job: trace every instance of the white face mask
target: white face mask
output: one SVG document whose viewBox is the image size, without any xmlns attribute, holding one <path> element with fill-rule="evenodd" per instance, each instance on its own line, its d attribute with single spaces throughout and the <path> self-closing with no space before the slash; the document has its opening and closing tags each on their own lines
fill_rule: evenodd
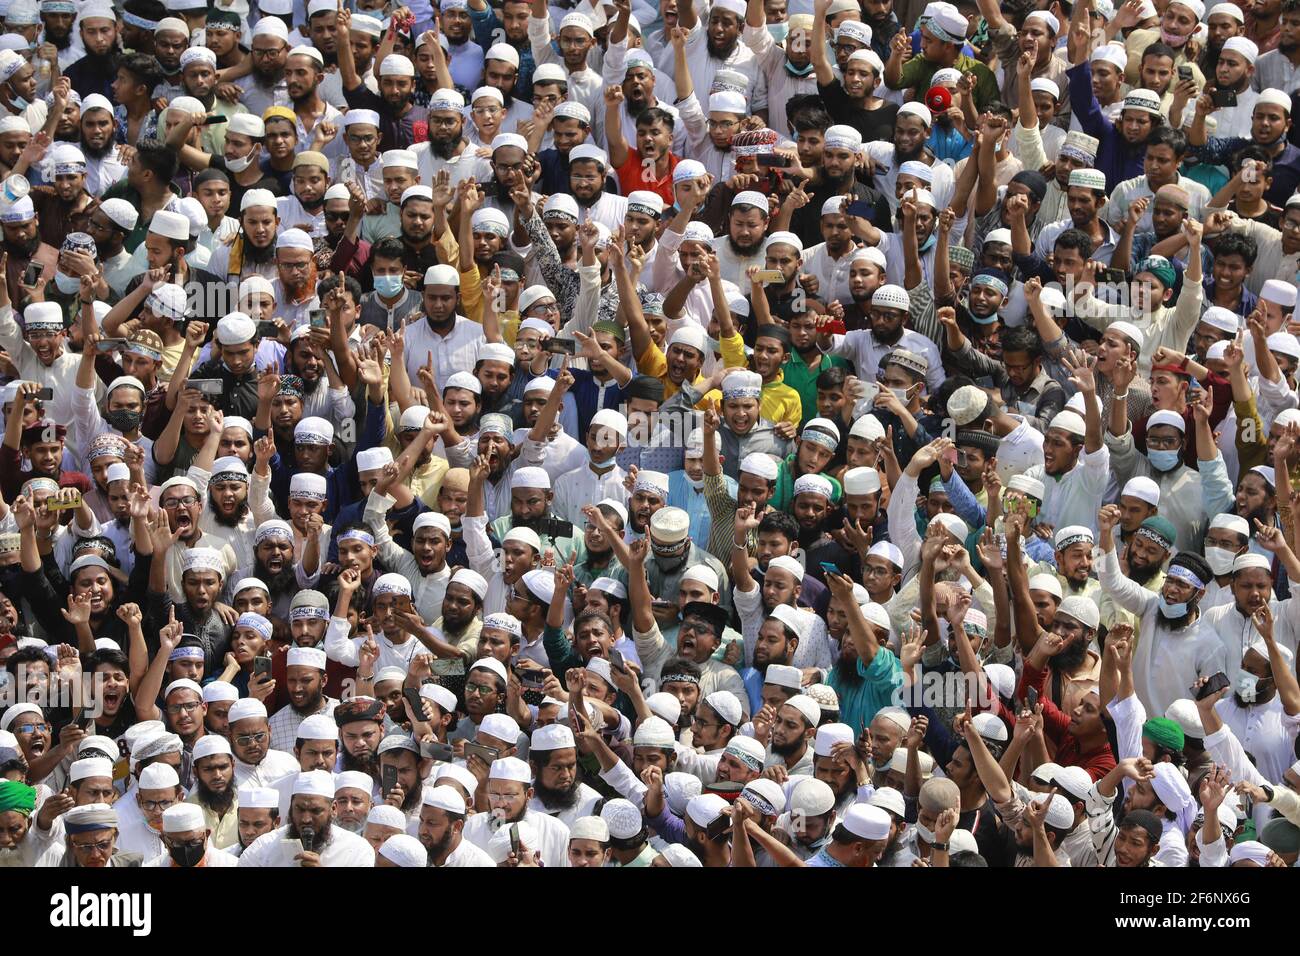
<svg viewBox="0 0 1300 956">
<path fill-rule="evenodd" d="M 228 170 L 235 173 L 241 172 L 247 169 L 251 165 L 255 150 L 243 157 L 232 159 L 226 159 L 225 164 Z"/>
<path fill-rule="evenodd" d="M 914 826 L 919 837 L 928 844 L 932 844 L 936 841 L 934 832 L 917 822 Z"/>
<path fill-rule="evenodd" d="M 1208 546 L 1204 549 L 1204 556 L 1212 571 L 1216 576 L 1225 575 L 1231 572 L 1234 563 L 1237 556 L 1236 553 L 1220 547 Z"/>
<path fill-rule="evenodd" d="M 1249 704 L 1255 702 L 1257 694 L 1258 677 L 1244 670 L 1239 673 L 1235 683 L 1235 692 L 1242 702 Z"/>
</svg>

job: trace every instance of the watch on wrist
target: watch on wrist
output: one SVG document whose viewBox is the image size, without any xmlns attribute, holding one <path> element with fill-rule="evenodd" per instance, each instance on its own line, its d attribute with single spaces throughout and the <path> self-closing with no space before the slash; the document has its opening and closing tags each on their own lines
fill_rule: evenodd
<svg viewBox="0 0 1300 956">
<path fill-rule="evenodd" d="M 947 852 L 949 848 L 949 844 L 946 842 L 937 842 L 931 844 L 931 851 L 938 851 Z"/>
</svg>

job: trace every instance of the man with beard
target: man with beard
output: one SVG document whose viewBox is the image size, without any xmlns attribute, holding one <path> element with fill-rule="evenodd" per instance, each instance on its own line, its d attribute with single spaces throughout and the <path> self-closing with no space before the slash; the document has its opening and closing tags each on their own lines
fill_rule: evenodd
<svg viewBox="0 0 1300 956">
<path fill-rule="evenodd" d="M 432 626 L 443 634 L 444 640 L 458 647 L 468 663 L 476 657 L 479 634 L 482 626 L 482 613 L 483 603 L 488 593 L 488 583 L 479 573 L 467 568 L 459 568 L 448 582 L 439 614 L 433 617 Z"/>
<path fill-rule="evenodd" d="M 102 95 L 91 94 L 83 97 L 80 116 L 78 142 L 86 163 L 85 188 L 93 196 L 100 197 L 110 188 L 126 178 L 128 171 L 128 164 L 122 161 L 119 146 L 114 142 L 115 126 L 112 103 Z"/>
<path fill-rule="evenodd" d="M 906 326 L 909 317 L 910 295 L 898 285 L 887 284 L 879 287 L 872 293 L 868 328 L 843 334 L 829 334 L 823 329 L 819 331 L 819 343 L 823 350 L 853 362 L 860 376 L 866 380 L 880 380 L 886 366 L 897 364 L 897 359 L 888 358 L 901 352 L 924 363 L 921 375 L 929 392 L 934 393 L 942 386 L 945 376 L 937 346 L 930 338 Z M 896 395 L 905 407 L 910 406 L 912 397 L 909 393 L 906 399 Z M 900 437 L 896 428 L 895 441 Z"/>
<path fill-rule="evenodd" d="M 218 89 L 223 98 L 237 98 L 252 114 L 260 116 L 269 108 L 275 106 L 289 106 L 291 102 L 285 75 L 285 69 L 290 47 L 288 30 L 283 20 L 275 16 L 261 16 L 253 28 L 249 61 L 251 72 L 229 84 L 224 84 Z"/>
<path fill-rule="evenodd" d="M 811 749 L 810 772 L 815 779 L 827 785 L 834 794 L 836 815 L 842 815 L 857 799 L 859 788 L 871 785 L 870 765 L 859 757 L 855 748 L 857 736 L 852 727 L 842 723 L 830 723 L 816 728 Z M 778 771 L 768 775 L 780 780 L 780 772 Z M 801 694 L 792 699 L 796 700 L 807 695 Z"/>
<path fill-rule="evenodd" d="M 111 98 L 112 85 L 117 75 L 117 60 L 118 32 L 117 15 L 110 4 L 105 2 L 92 2 L 81 9 L 77 22 L 81 41 L 86 52 L 84 56 L 69 66 L 63 73 L 71 82 L 72 87 L 85 96 L 94 92 Z"/>
<path fill-rule="evenodd" d="M 266 708 L 259 699 L 249 697 L 238 700 L 231 707 L 228 715 L 229 725 L 229 737 L 235 762 L 234 773 L 237 786 L 272 786 L 285 775 L 297 772 L 298 762 L 293 755 L 270 747 L 270 731 Z"/>
<path fill-rule="evenodd" d="M 716 255 L 721 279 L 741 287 L 748 284 L 747 274 L 750 267 L 761 269 L 765 267 L 764 239 L 769 223 L 769 206 L 765 195 L 755 191 L 745 191 L 736 194 L 731 202 L 727 218 L 725 235 L 713 239 L 712 247 Z"/>
<path fill-rule="evenodd" d="M 339 704 L 334 709 L 333 718 L 338 727 L 338 736 L 342 744 L 341 761 L 342 770 L 364 773 L 377 782 L 380 778 L 377 750 L 383 737 L 384 703 L 370 697 L 354 697 Z"/>
<path fill-rule="evenodd" d="M 73 31 L 76 20 L 76 6 L 68 0 L 47 0 L 41 4 L 40 17 L 43 28 L 37 45 L 51 44 L 57 52 L 57 60 L 60 72 L 64 71 L 83 55 L 85 51 L 78 38 L 74 38 Z"/>
<path fill-rule="evenodd" d="M 238 566 L 245 567 L 255 562 L 254 535 L 259 526 L 275 517 L 275 510 L 270 498 L 269 449 L 263 448 L 258 455 L 257 470 L 252 480 L 242 460 L 230 455 L 213 462 L 211 476 L 205 482 L 203 474 L 194 475 L 200 494 L 206 496 L 199 526 L 203 532 L 225 542 L 235 553 Z"/>
<path fill-rule="evenodd" d="M 331 737 L 311 736 L 302 731 L 302 725 L 312 717 L 327 717 L 339 702 L 324 694 L 326 659 L 324 651 L 311 647 L 294 646 L 288 649 L 285 672 L 285 687 L 289 701 L 270 718 L 271 746 L 278 750 L 286 750 L 292 746 L 301 764 L 304 758 L 300 745 L 293 742 L 305 739 L 336 739 L 337 732 Z M 325 730 L 334 729 L 332 719 L 327 729 L 319 719 L 313 725 L 313 733 L 318 734 Z M 333 767 L 331 755 L 328 770 Z"/>
<path fill-rule="evenodd" d="M 245 191 L 239 206 L 239 234 L 232 243 L 219 245 L 213 252 L 205 271 L 228 284 L 233 292 L 242 280 L 257 275 L 269 281 L 278 277 L 275 262 L 276 234 L 279 227 L 279 209 L 276 195 L 267 189 L 254 188 Z"/>
<path fill-rule="evenodd" d="M 809 774 L 813 769 L 813 752 L 810 745 L 822 713 L 819 704 L 806 694 L 795 694 L 777 709 L 768 709 L 765 715 L 761 710 L 754 718 L 757 732 L 760 722 L 767 724 L 768 750 L 764 762 L 765 772 L 771 770 L 771 776 L 778 779 L 782 773 L 788 776 Z"/>
<path fill-rule="evenodd" d="M 46 406 L 46 416 L 56 422 L 74 422 L 73 400 L 77 395 L 76 382 L 80 364 L 80 356 L 68 351 L 62 307 L 52 302 L 35 302 L 27 306 L 23 314 L 23 329 L 19 328 L 6 290 L 0 290 L 0 343 L 17 369 L 21 379 L 54 388 L 54 398 Z M 10 224 L 5 222 L 4 227 L 7 240 L 10 233 Z M 13 210 L 0 213 L 0 221 Z M 92 436 L 85 436 L 83 440 L 88 442 Z M 85 449 L 73 449 L 81 453 Z"/>
<path fill-rule="evenodd" d="M 19 779 L 0 779 L 0 868 L 33 866 L 37 860 L 38 844 L 31 837 L 31 818 L 35 808 L 36 790 Z M 13 754 L 12 750 L 0 749 L 0 758 L 7 754 Z"/>
<path fill-rule="evenodd" d="M 379 88 L 378 95 L 364 84 L 358 72 L 350 42 L 351 12 L 345 9 L 337 12 L 337 61 L 344 97 L 350 110 L 374 110 L 379 119 L 379 149 L 406 149 L 415 141 L 414 108 L 411 95 L 415 87 L 415 66 L 407 56 L 391 52 L 383 58 L 376 70 Z"/>
<path fill-rule="evenodd" d="M 710 8 L 706 24 L 701 20 L 692 0 L 679 0 L 677 15 L 678 25 L 688 31 L 686 50 L 688 70 L 696 89 L 711 91 L 715 75 L 724 68 L 743 74 L 748 81 L 748 87 L 751 92 L 751 110 L 765 110 L 767 103 L 766 84 L 753 51 L 740 40 L 747 11 L 745 0 L 727 0 Z"/>
<path fill-rule="evenodd" d="M 928 107 L 918 103 L 908 103 L 901 107 L 895 124 L 892 142 L 871 142 L 866 148 L 891 213 L 896 212 L 900 195 L 898 188 L 899 176 L 915 176 L 924 184 L 924 170 L 917 168 L 904 169 L 904 164 L 915 163 L 928 168 L 930 175 L 928 188 L 935 197 L 937 207 L 946 208 L 954 198 L 956 183 L 951 167 L 939 160 L 926 145 L 932 122 Z M 827 144 L 833 139 L 840 143 L 838 150 L 851 149 L 855 137 L 861 137 L 854 129 L 849 136 L 850 127 L 838 126 L 826 130 Z M 856 171 L 852 165 L 846 170 L 840 162 L 835 170 L 824 170 L 823 175 L 837 174 L 843 185 L 832 194 L 846 192 Z M 841 152 L 830 158 L 843 160 Z"/>
<path fill-rule="evenodd" d="M 473 41 L 473 24 L 468 4 L 454 1 L 441 6 L 438 15 L 439 33 L 448 41 L 446 58 L 454 85 L 462 89 L 473 89 L 484 75 L 484 51 L 490 44 L 481 45 Z M 425 34 L 433 38 L 433 42 L 437 43 L 437 34 Z"/>
<path fill-rule="evenodd" d="M 41 241 L 37 216 L 31 197 L 24 197 L 0 212 L 0 227 L 3 231 L 3 241 L 0 246 L 6 257 L 6 303 L 25 299 L 22 282 L 24 272 L 32 263 L 41 266 L 43 271 L 36 284 L 42 288 L 55 274 L 59 254 L 57 249 Z M 13 347 L 6 344 L 5 349 L 13 355 Z M 20 370 L 20 376 L 29 377 Z M 71 421 L 65 417 L 62 421 Z"/>
<path fill-rule="evenodd" d="M 536 729 L 532 734 L 528 760 L 533 776 L 533 795 L 528 804 L 530 810 L 556 818 L 570 828 L 578 818 L 594 814 L 597 805 L 604 799 L 600 793 L 579 780 L 580 773 L 575 739 L 571 729 L 561 724 L 554 724 Z"/>
<path fill-rule="evenodd" d="M 1263 42 L 1263 38 L 1252 32 L 1247 32 L 1266 52 L 1262 52 L 1256 64 L 1253 86 L 1257 91 L 1267 88 L 1287 89 L 1287 83 L 1300 59 L 1300 10 L 1284 0 L 1279 18 L 1275 49 L 1271 49 Z"/>
<path fill-rule="evenodd" d="M 332 803 L 336 791 L 333 775 L 325 769 L 296 774 L 292 788 L 292 798 L 287 825 L 260 837 L 246 849 L 239 859 L 239 866 L 369 867 L 374 865 L 374 851 L 364 839 L 340 827 L 332 827 L 333 808 Z"/>
<path fill-rule="evenodd" d="M 342 114 L 320 95 L 320 86 L 325 75 L 325 62 L 321 51 L 313 46 L 300 45 L 292 48 L 285 60 L 284 73 L 286 88 L 297 121 L 300 140 L 306 142 L 317 130 L 318 124 L 327 123 L 337 126 L 342 122 Z"/>
<path fill-rule="evenodd" d="M 61 243 L 65 235 L 84 226 L 89 207 L 94 203 L 94 199 L 86 189 L 86 159 L 78 147 L 69 143 L 58 143 L 47 151 L 47 162 L 50 173 L 49 185 L 33 187 L 30 193 L 37 210 L 41 239 L 52 245 Z"/>
<path fill-rule="evenodd" d="M 371 810 L 374 805 L 373 798 L 374 781 L 366 774 L 355 771 L 345 771 L 335 775 L 336 787 L 335 797 L 333 802 L 334 824 L 354 834 L 365 836 Z M 329 769 L 327 766 L 318 769 Z"/>
<path fill-rule="evenodd" d="M 189 169 L 197 171 L 209 169 L 217 170 L 227 176 L 230 196 L 229 208 L 240 209 L 245 194 L 252 189 L 266 189 L 278 196 L 284 192 L 278 179 L 266 173 L 261 166 L 265 146 L 266 132 L 264 121 L 258 116 L 242 112 L 231 116 L 221 148 L 217 150 L 198 149 L 186 143 L 189 133 L 208 114 L 193 114 L 180 120 L 168 136 L 168 144 L 178 149 L 182 163 Z M 224 125 L 215 123 L 202 127 L 208 129 Z M 201 185 L 196 178 L 195 191 Z"/>
<path fill-rule="evenodd" d="M 1272 180 L 1262 197 L 1269 203 L 1276 206 L 1285 204 L 1300 183 L 1300 148 L 1287 140 L 1291 125 L 1291 96 L 1280 89 L 1263 88 L 1252 111 L 1249 136 L 1207 136 L 1205 120 L 1215 109 L 1211 95 L 1205 93 L 1197 99 L 1195 118 L 1188 130 L 1187 143 L 1203 164 L 1216 164 L 1252 145 L 1262 148 L 1272 160 Z"/>
<path fill-rule="evenodd" d="M 532 785 L 532 774 L 528 764 L 516 757 L 501 757 L 491 763 L 486 784 L 489 812 L 476 814 L 464 825 L 462 837 L 485 851 L 493 833 L 514 823 L 527 822 L 538 835 L 542 865 L 562 867 L 566 861 L 569 827 L 555 817 L 531 809 L 530 803 L 536 793 Z"/>
<path fill-rule="evenodd" d="M 1224 646 L 1213 630 L 1198 627 L 1199 601 L 1213 575 L 1201 556 L 1183 551 L 1174 556 L 1160 591 L 1154 594 L 1121 573 L 1116 555 L 1113 529 L 1119 518 L 1119 509 L 1110 505 L 1100 511 L 1101 531 L 1099 542 L 1102 552 L 1100 583 L 1119 607 L 1138 617 L 1138 646 L 1134 658 L 1134 674 L 1138 697 L 1149 713 L 1162 714 L 1173 701 L 1183 698 L 1196 679 L 1225 670 Z"/>
<path fill-rule="evenodd" d="M 1104 110 L 1094 87 L 1091 62 L 1087 62 L 1089 44 L 1071 50 L 1072 67 L 1067 72 L 1070 108 L 1082 131 L 1098 140 L 1095 166 L 1106 175 L 1108 188 L 1112 188 L 1125 180 L 1142 173 L 1142 164 L 1148 139 L 1162 124 L 1161 97 L 1149 89 L 1133 89 L 1120 101 Z M 1106 58 L 1108 74 L 1111 63 L 1127 62 L 1123 53 L 1114 53 L 1114 59 Z M 1120 106 L 1118 119 L 1107 115 L 1115 106 Z M 1108 47 L 1102 45 L 1097 54 L 1099 60 Z"/>
<path fill-rule="evenodd" d="M 226 738 L 215 734 L 208 734 L 195 743 L 192 753 L 192 764 L 195 788 L 185 801 L 201 808 L 206 827 L 211 831 L 212 845 L 220 850 L 236 846 L 240 841 L 239 815 L 240 805 L 237 798 L 237 789 L 234 779 L 234 759 L 232 749 Z"/>
<path fill-rule="evenodd" d="M 1084 168 L 1071 171 L 1065 198 L 1069 217 L 1041 226 L 1033 251 L 1045 261 L 1052 253 L 1058 237 L 1071 228 L 1088 235 L 1094 246 L 1090 257 L 1109 264 L 1121 237 L 1100 214 L 1108 201 L 1104 175 L 1099 170 Z M 1025 234 L 1017 228 L 1019 219 L 1012 219 L 1013 254 L 1024 255 L 1018 239 Z M 1040 208 L 1040 220 L 1047 200 Z"/>
<path fill-rule="evenodd" d="M 439 89 L 430 98 L 428 109 L 428 140 L 413 146 L 410 151 L 416 159 L 415 176 L 408 185 L 424 182 L 433 183 L 438 173 L 446 170 L 451 177 L 450 185 L 455 186 L 465 178 L 485 178 L 487 162 L 480 158 L 464 137 L 465 111 L 465 98 L 455 90 Z"/>
<path fill-rule="evenodd" d="M 383 738 L 378 748 L 380 780 L 389 775 L 395 776 L 395 784 L 383 794 L 386 803 L 398 809 L 405 815 L 408 828 L 418 826 L 421 804 L 422 784 L 432 767 L 433 761 L 421 757 L 419 744 L 409 735 L 399 732 Z"/>
<path fill-rule="evenodd" d="M 418 837 L 428 852 L 429 867 L 495 867 L 493 859 L 482 849 L 464 838 L 463 831 L 467 817 L 467 806 L 464 797 L 451 786 L 441 785 L 422 790 Z"/>
<path fill-rule="evenodd" d="M 95 242 L 97 256 L 101 264 L 105 278 L 113 297 L 120 299 L 126 295 L 129 282 L 139 273 L 132 259 L 132 255 L 124 249 L 126 239 L 138 224 L 138 211 L 126 200 L 112 199 L 95 203 L 87 218 L 86 231 Z"/>
</svg>

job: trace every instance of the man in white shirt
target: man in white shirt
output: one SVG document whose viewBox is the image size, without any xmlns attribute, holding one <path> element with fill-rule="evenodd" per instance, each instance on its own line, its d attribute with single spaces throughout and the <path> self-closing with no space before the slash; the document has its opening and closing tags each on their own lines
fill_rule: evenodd
<svg viewBox="0 0 1300 956">
<path fill-rule="evenodd" d="M 258 838 L 240 856 L 238 866 L 263 867 L 370 867 L 374 865 L 374 851 L 365 839 L 332 824 L 335 783 L 331 773 L 322 769 L 298 774 L 294 784 L 288 824 Z"/>
<path fill-rule="evenodd" d="M 454 372 L 472 370 L 477 360 L 479 347 L 485 338 L 480 324 L 456 313 L 460 283 L 459 275 L 453 266 L 441 264 L 429 268 L 425 274 L 423 294 L 424 317 L 413 320 L 405 327 L 407 372 L 412 381 L 419 381 L 418 371 L 432 356 L 434 379 L 440 391 Z"/>
<path fill-rule="evenodd" d="M 299 770 L 299 762 L 289 753 L 272 749 L 270 745 L 271 735 L 267 711 L 263 703 L 255 697 L 245 697 L 235 702 L 230 708 L 228 714 L 229 735 L 235 760 L 235 786 L 269 787 L 281 778 Z"/>
<path fill-rule="evenodd" d="M 451 785 L 440 784 L 423 790 L 417 837 L 428 852 L 428 862 L 430 867 L 495 867 L 495 863 L 483 849 L 464 838 L 463 832 L 467 817 L 465 798 Z"/>
<path fill-rule="evenodd" d="M 741 288 L 749 288 L 748 269 L 752 266 L 765 269 L 764 239 L 769 223 L 769 203 L 766 194 L 751 190 L 737 193 L 732 200 L 727 219 L 727 232 L 713 239 L 712 248 L 717 256 L 721 278 Z"/>
<path fill-rule="evenodd" d="M 491 763 L 486 788 L 491 812 L 477 813 L 467 821 L 462 832 L 463 838 L 486 851 L 494 834 L 513 823 L 526 822 L 535 830 L 540 845 L 527 848 L 540 853 L 543 865 L 549 867 L 563 867 L 567 858 L 569 828 L 557 818 L 532 810 L 529 805 L 535 794 L 529 765 L 516 757 L 501 757 Z"/>
</svg>

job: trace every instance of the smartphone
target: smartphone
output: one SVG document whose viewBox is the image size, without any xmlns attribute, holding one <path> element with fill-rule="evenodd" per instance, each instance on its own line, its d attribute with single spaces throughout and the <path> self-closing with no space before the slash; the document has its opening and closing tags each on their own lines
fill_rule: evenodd
<svg viewBox="0 0 1300 956">
<path fill-rule="evenodd" d="M 725 838 L 730 831 L 732 825 L 730 815 L 723 813 L 711 822 L 706 829 L 706 836 L 709 841 L 713 842 L 717 842 Z"/>
<path fill-rule="evenodd" d="M 34 287 L 40 279 L 43 272 L 43 267 L 36 263 L 31 263 L 24 272 L 22 282 L 25 286 Z"/>
<path fill-rule="evenodd" d="M 967 455 L 965 451 L 961 449 L 957 449 L 956 465 L 963 468 L 967 466 Z"/>
<path fill-rule="evenodd" d="M 326 328 L 327 324 L 324 309 L 318 309 L 309 310 L 309 319 L 310 327 L 315 328 Z"/>
<path fill-rule="evenodd" d="M 820 565 L 824 573 L 836 575 L 842 574 L 839 568 L 835 563 L 822 561 Z"/>
<path fill-rule="evenodd" d="M 259 321 L 257 324 L 257 335 L 261 338 L 276 339 L 279 334 L 279 329 L 273 321 Z"/>
<path fill-rule="evenodd" d="M 82 503 L 82 498 L 79 493 L 74 499 L 57 501 L 52 498 L 48 499 L 45 504 L 48 511 L 55 511 L 74 510 L 80 507 Z"/>
<path fill-rule="evenodd" d="M 270 676 L 272 669 L 272 658 L 268 655 L 260 655 L 254 657 L 253 664 L 253 673 L 255 677 L 264 676 Z"/>
<path fill-rule="evenodd" d="M 416 719 L 423 721 L 425 720 L 423 706 L 423 702 L 418 689 L 407 687 L 402 692 L 404 697 Z"/>
<path fill-rule="evenodd" d="M 1109 284 L 1118 284 L 1127 282 L 1128 277 L 1126 270 L 1119 268 L 1106 268 L 1100 272 L 1100 281 Z"/>
<path fill-rule="evenodd" d="M 421 744 L 421 753 L 423 758 L 445 763 L 452 762 L 455 758 L 454 748 L 448 744 L 436 741 Z"/>
<path fill-rule="evenodd" d="M 958 450 L 955 448 L 949 448 L 942 453 L 944 461 L 954 465 L 958 463 Z"/>
<path fill-rule="evenodd" d="M 538 690 L 542 689 L 545 683 L 545 679 L 544 672 L 537 668 L 517 668 L 515 672 L 520 681 L 522 687 L 526 689 Z"/>
<path fill-rule="evenodd" d="M 228 117 L 220 115 L 213 114 L 207 116 L 197 125 L 206 126 L 229 122 L 228 121 Z"/>
<path fill-rule="evenodd" d="M 754 281 L 761 283 L 783 283 L 785 279 L 784 275 L 778 270 L 758 270 L 754 276 Z"/>
<path fill-rule="evenodd" d="M 35 399 L 42 401 L 51 401 L 53 398 L 53 387 L 46 386 L 38 390 L 35 395 Z"/>
<path fill-rule="evenodd" d="M 847 333 L 847 328 L 845 322 L 841 319 L 833 319 L 822 326 L 822 331 L 828 335 L 843 335 Z"/>
<path fill-rule="evenodd" d="M 212 397 L 218 397 L 222 395 L 224 390 L 221 380 L 217 379 L 188 379 L 185 384 L 185 388 L 195 389 L 207 396 Z"/>
<path fill-rule="evenodd" d="M 545 349 L 548 353 L 557 354 L 566 354 L 571 356 L 576 355 L 576 341 L 572 339 L 553 338 L 547 340 Z"/>
<path fill-rule="evenodd" d="M 1180 81 L 1193 79 L 1192 66 L 1184 64 L 1177 67 L 1177 73 Z"/>
<path fill-rule="evenodd" d="M 1210 677 L 1196 694 L 1196 700 L 1201 700 L 1206 698 L 1229 686 L 1230 682 L 1223 672 L 1218 672 Z"/>
<path fill-rule="evenodd" d="M 392 792 L 397 785 L 398 769 L 396 765 L 390 764 L 382 767 L 381 782 L 381 792 L 385 796 Z"/>
<path fill-rule="evenodd" d="M 611 648 L 609 652 L 609 659 L 611 667 L 622 673 L 626 673 L 627 669 L 625 661 L 620 651 L 616 648 Z"/>
<path fill-rule="evenodd" d="M 513 823 L 510 828 L 509 835 L 512 853 L 518 856 L 521 850 L 521 843 L 519 835 L 518 823 Z"/>
<path fill-rule="evenodd" d="M 1231 90 L 1223 90 L 1215 89 L 1212 94 L 1212 100 L 1214 105 L 1218 108 L 1236 106 L 1238 102 L 1237 93 Z"/>
<path fill-rule="evenodd" d="M 792 163 L 789 157 L 775 153 L 758 155 L 756 158 L 757 165 L 761 167 L 769 167 L 786 168 L 790 167 Z"/>
<path fill-rule="evenodd" d="M 128 343 L 126 339 L 115 338 L 113 339 L 101 339 L 96 344 L 96 352 L 103 354 L 111 353 L 126 347 Z"/>
<path fill-rule="evenodd" d="M 471 755 L 476 754 L 486 763 L 491 764 L 500 755 L 500 751 L 496 748 L 490 747 L 473 742 L 467 741 L 464 747 L 464 755 L 467 760 Z"/>
<path fill-rule="evenodd" d="M 848 216 L 863 218 L 870 218 L 875 211 L 874 204 L 864 200 L 855 200 L 843 208 L 843 213 Z"/>
<path fill-rule="evenodd" d="M 1032 710 L 1038 706 L 1040 694 L 1036 688 L 1030 687 L 1027 691 L 1026 696 L 1027 706 Z"/>
</svg>

